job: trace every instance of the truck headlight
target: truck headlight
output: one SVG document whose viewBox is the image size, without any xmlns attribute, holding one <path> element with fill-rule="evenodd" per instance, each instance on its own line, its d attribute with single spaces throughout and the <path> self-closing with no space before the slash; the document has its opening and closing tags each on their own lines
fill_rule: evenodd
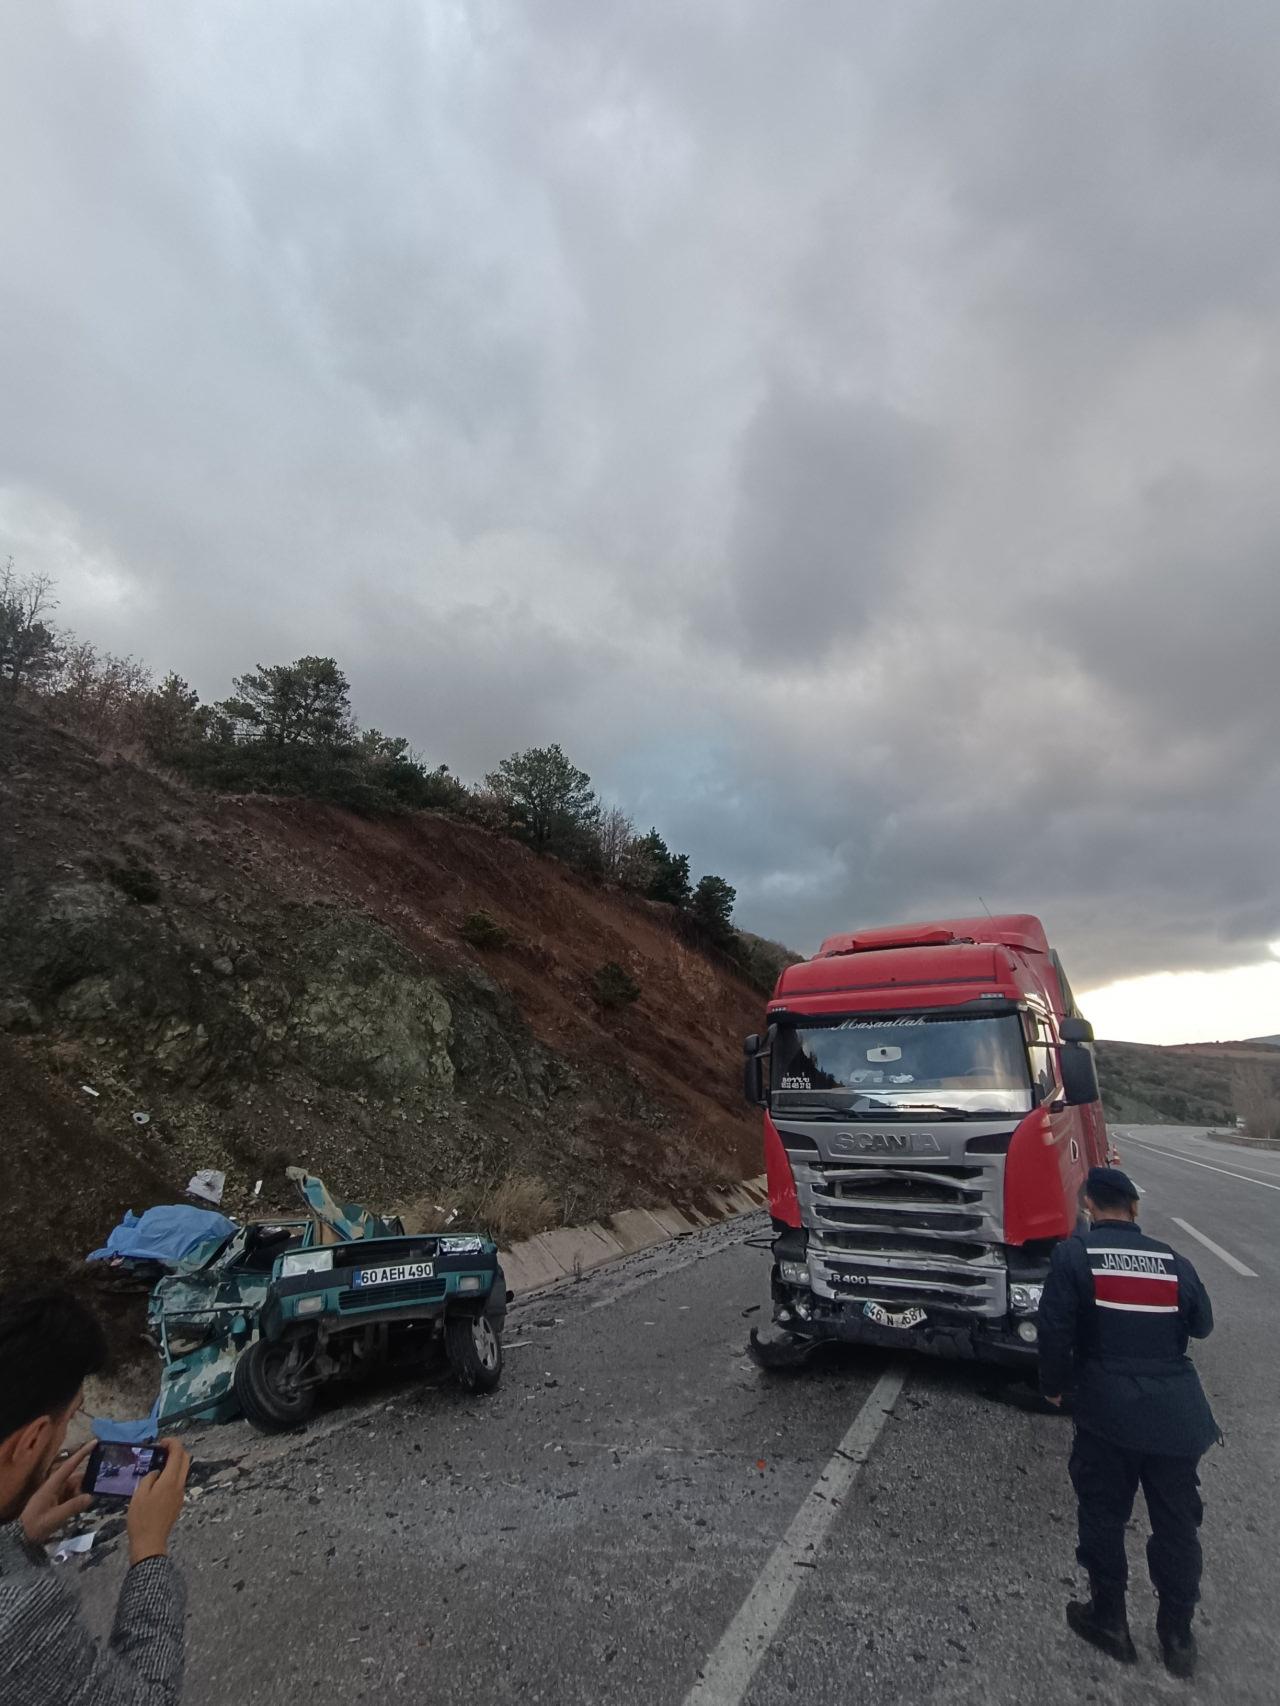
<svg viewBox="0 0 1280 1706">
<path fill-rule="evenodd" d="M 333 1249 L 323 1248 L 290 1252 L 284 1255 L 281 1262 L 281 1277 L 295 1277 L 311 1273 L 317 1273 L 331 1270 L 333 1266 Z"/>
<path fill-rule="evenodd" d="M 784 1260 L 779 1262 L 779 1275 L 783 1282 L 788 1284 L 808 1287 L 810 1280 L 809 1271 L 806 1263 L 789 1260 Z"/>
<path fill-rule="evenodd" d="M 1043 1283 L 1020 1284 L 1010 1286 L 1010 1306 L 1013 1313 L 1023 1315 L 1030 1315 L 1036 1313 L 1040 1305 L 1043 1289 Z"/>
</svg>

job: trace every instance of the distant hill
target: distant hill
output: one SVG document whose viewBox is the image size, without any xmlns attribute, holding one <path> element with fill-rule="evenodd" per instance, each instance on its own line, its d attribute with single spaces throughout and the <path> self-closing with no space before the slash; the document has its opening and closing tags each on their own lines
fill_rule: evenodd
<svg viewBox="0 0 1280 1706">
<path fill-rule="evenodd" d="M 1105 1110 L 1110 1120 L 1129 1123 L 1163 1123 L 1219 1126 L 1234 1125 L 1237 1112 L 1236 1087 L 1243 1073 L 1261 1068 L 1271 1072 L 1280 1095 L 1280 1058 L 1272 1058 L 1270 1045 L 1278 1039 L 1252 1039 L 1244 1042 L 1162 1046 L 1100 1041 L 1095 1048 Z"/>
<path fill-rule="evenodd" d="M 1280 1035 L 1273 1035 L 1271 1036 L 1247 1039 L 1250 1044 L 1276 1048 L 1280 1049 Z"/>
</svg>

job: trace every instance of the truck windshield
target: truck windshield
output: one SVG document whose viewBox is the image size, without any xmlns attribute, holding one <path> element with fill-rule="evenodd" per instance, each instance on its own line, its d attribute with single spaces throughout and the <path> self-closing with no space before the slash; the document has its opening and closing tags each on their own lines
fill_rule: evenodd
<svg viewBox="0 0 1280 1706">
<path fill-rule="evenodd" d="M 1017 1014 L 956 1019 L 925 1017 L 838 1020 L 805 1026 L 779 1026 L 771 1062 L 771 1100 L 774 1108 L 798 1115 L 819 1110 L 871 1116 L 886 1112 L 1025 1113 L 1032 1108 L 1032 1088 L 1021 1022 Z"/>
</svg>

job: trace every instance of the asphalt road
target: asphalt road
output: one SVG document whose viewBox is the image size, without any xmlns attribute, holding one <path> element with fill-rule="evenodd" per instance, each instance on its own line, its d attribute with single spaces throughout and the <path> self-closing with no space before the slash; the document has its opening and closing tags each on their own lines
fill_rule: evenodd
<svg viewBox="0 0 1280 1706">
<path fill-rule="evenodd" d="M 334 1410 L 299 1435 L 265 1442 L 240 1425 L 204 1432 L 195 1443 L 204 1465 L 233 1459 L 241 1472 L 204 1490 L 185 1513 L 176 1550 L 190 1585 L 188 1706 L 333 1700 L 541 1700 L 561 1706 L 774 1706 L 847 1702 L 1134 1706 L 1180 1698 L 1238 1706 L 1274 1701 L 1280 1661 L 1280 1562 L 1275 1531 L 1280 1460 L 1280 1381 L 1275 1314 L 1279 1286 L 1280 1155 L 1253 1155 L 1176 1128 L 1117 1128 L 1121 1156 L 1144 1188 L 1143 1223 L 1190 1255 L 1213 1294 L 1219 1330 L 1196 1354 L 1228 1442 L 1204 1462 L 1206 1571 L 1201 1676 L 1190 1688 L 1166 1677 L 1156 1654 L 1139 1519 L 1131 1535 L 1138 1670 L 1120 1670 L 1069 1636 L 1061 1612 L 1075 1582 L 1073 1503 L 1066 1475 L 1070 1423 L 1023 1406 L 1020 1389 L 968 1368 L 856 1353 L 799 1377 L 764 1377 L 743 1354 L 749 1325 L 762 1319 L 768 1255 L 745 1244 L 762 1221 L 722 1225 L 514 1310 L 505 1386 L 492 1399 L 467 1399 L 445 1381 Z M 106 1545 L 79 1574 L 94 1619 L 104 1626 L 122 1566 L 118 1546 Z"/>
</svg>

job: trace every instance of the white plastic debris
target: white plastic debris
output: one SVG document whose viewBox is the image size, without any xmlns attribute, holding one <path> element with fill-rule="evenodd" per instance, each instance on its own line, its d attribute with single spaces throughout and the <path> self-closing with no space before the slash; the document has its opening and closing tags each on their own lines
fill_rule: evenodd
<svg viewBox="0 0 1280 1706">
<path fill-rule="evenodd" d="M 100 1097 L 100 1092 L 89 1085 L 85 1084 L 80 1087 L 84 1093 L 85 1093 L 96 1099 Z"/>
<path fill-rule="evenodd" d="M 88 1554 L 96 1541 L 96 1530 L 91 1530 L 83 1533 L 66 1537 L 52 1544 L 47 1550 L 55 1563 L 64 1563 L 74 1556 Z"/>
<path fill-rule="evenodd" d="M 132 1118 L 135 1124 L 139 1126 L 147 1126 L 150 1122 L 150 1114 L 141 1110 L 135 1110 L 132 1114 Z"/>
<path fill-rule="evenodd" d="M 260 1179 L 255 1182 L 252 1193 L 255 1198 L 260 1196 L 263 1186 L 264 1180 Z"/>
<path fill-rule="evenodd" d="M 194 1174 L 187 1186 L 187 1195 L 201 1201 L 217 1206 L 221 1202 L 225 1186 L 225 1173 L 215 1169 L 201 1169 Z"/>
</svg>

